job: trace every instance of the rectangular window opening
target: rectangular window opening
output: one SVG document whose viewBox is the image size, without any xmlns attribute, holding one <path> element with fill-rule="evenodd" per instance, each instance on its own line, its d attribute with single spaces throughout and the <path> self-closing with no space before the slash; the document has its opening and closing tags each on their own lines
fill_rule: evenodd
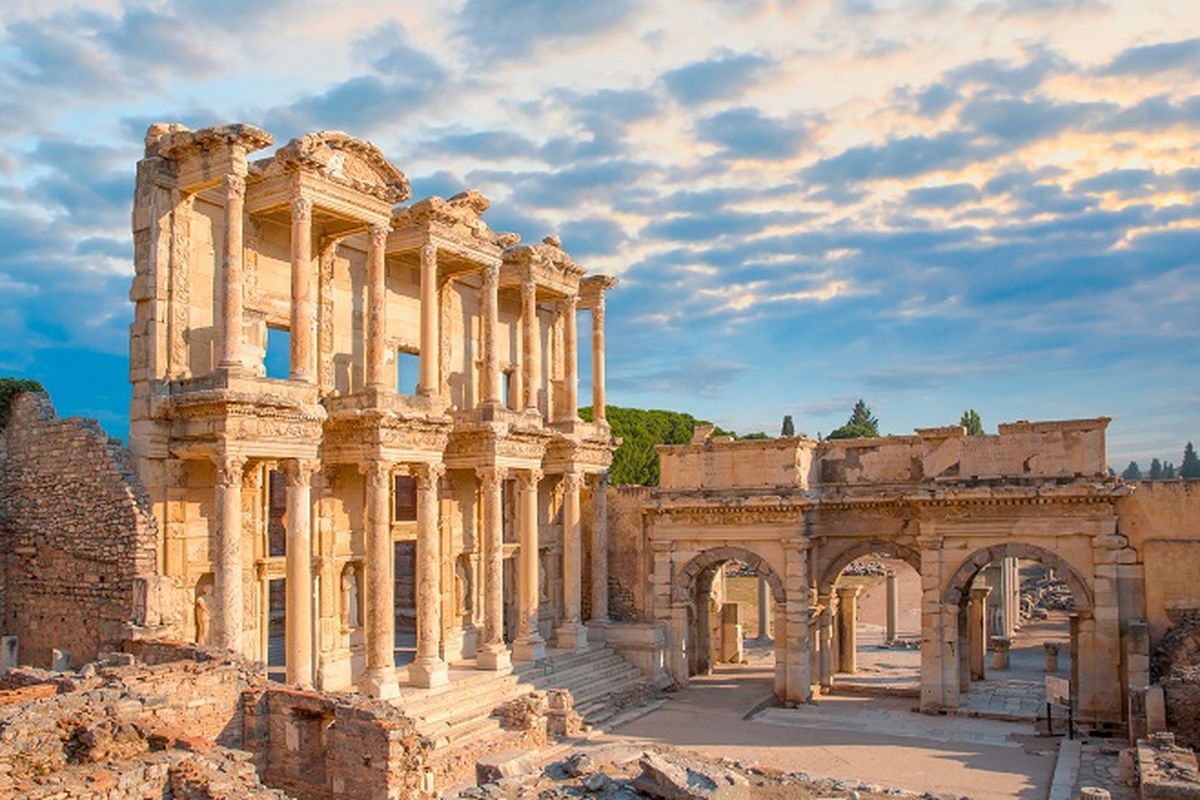
<svg viewBox="0 0 1200 800">
<path fill-rule="evenodd" d="M 264 361 L 265 377 L 273 379 L 286 379 L 290 377 L 290 332 L 287 328 L 268 326 L 266 350 Z"/>
<path fill-rule="evenodd" d="M 279 470 L 268 470 L 267 493 L 267 508 L 268 555 L 273 557 L 286 555 L 286 532 L 284 524 L 284 517 L 286 510 L 286 479 L 284 473 Z"/>
<path fill-rule="evenodd" d="M 395 475 L 394 480 L 394 522 L 411 522 L 417 520 L 417 496 L 415 478 L 407 475 Z"/>
<path fill-rule="evenodd" d="M 417 395 L 420 364 L 419 354 L 403 349 L 396 352 L 396 372 L 397 393 L 405 395 Z"/>
</svg>

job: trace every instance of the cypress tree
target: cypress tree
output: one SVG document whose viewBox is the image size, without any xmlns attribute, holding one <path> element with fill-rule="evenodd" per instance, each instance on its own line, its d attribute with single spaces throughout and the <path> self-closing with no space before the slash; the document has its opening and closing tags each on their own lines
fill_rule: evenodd
<svg viewBox="0 0 1200 800">
<path fill-rule="evenodd" d="M 783 437 L 791 437 L 795 436 L 795 428 L 793 419 L 791 415 L 785 415 L 783 418 L 780 435 Z"/>
<path fill-rule="evenodd" d="M 1131 461 L 1122 474 L 1122 478 L 1129 480 L 1139 480 L 1143 477 L 1139 466 L 1136 461 Z"/>
<path fill-rule="evenodd" d="M 1183 458 L 1179 470 L 1180 477 L 1187 478 L 1200 478 L 1200 458 L 1197 454 L 1192 442 L 1189 441 L 1186 445 L 1183 454 Z"/>
</svg>

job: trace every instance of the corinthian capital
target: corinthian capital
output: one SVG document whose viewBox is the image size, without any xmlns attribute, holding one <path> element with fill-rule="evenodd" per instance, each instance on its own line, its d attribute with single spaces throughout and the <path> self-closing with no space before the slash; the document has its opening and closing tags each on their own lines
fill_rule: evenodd
<svg viewBox="0 0 1200 800">
<path fill-rule="evenodd" d="M 498 286 L 500 264 L 489 264 L 482 269 L 483 285 L 485 289 L 490 290 Z"/>
<path fill-rule="evenodd" d="M 392 466 L 389 462 L 370 462 L 359 467 L 361 473 L 366 476 L 368 486 L 373 489 L 377 489 L 389 486 L 391 480 Z"/>
<path fill-rule="evenodd" d="M 311 219 L 313 204 L 310 199 L 303 197 L 297 197 L 292 200 L 291 208 L 292 221 L 306 221 Z"/>
<path fill-rule="evenodd" d="M 224 183 L 227 199 L 243 199 L 246 191 L 246 182 L 245 177 L 234 173 L 230 173 L 225 176 Z"/>
<path fill-rule="evenodd" d="M 285 461 L 283 465 L 288 487 L 305 487 L 311 485 L 312 476 L 320 470 L 321 462 L 317 460 L 303 459 L 294 459 Z"/>
<path fill-rule="evenodd" d="M 418 489 L 423 490 L 429 489 L 437 487 L 446 470 L 444 464 L 438 463 L 421 463 L 413 466 L 412 473 Z"/>
<path fill-rule="evenodd" d="M 483 488 L 487 491 L 494 491 L 499 489 L 506 475 L 506 470 L 502 468 L 490 466 L 476 467 L 476 474 Z"/>
<path fill-rule="evenodd" d="M 369 236 L 369 244 L 373 247 L 382 250 L 385 245 L 388 236 L 390 232 L 390 226 L 383 224 L 375 224 L 370 226 L 368 234 Z"/>
<path fill-rule="evenodd" d="M 214 458 L 214 463 L 216 467 L 216 484 L 224 488 L 240 487 L 243 477 L 243 473 L 247 460 L 245 456 L 234 454 L 223 454 Z"/>
</svg>

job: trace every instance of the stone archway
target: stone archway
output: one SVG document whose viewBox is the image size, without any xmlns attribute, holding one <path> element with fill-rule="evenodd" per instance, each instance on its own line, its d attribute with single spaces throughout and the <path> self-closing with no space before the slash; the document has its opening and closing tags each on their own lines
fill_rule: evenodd
<svg viewBox="0 0 1200 800">
<path fill-rule="evenodd" d="M 980 548 L 966 557 L 950 575 L 941 593 L 942 643 L 951 643 L 948 651 L 941 652 L 944 697 L 952 698 L 951 707 L 958 707 L 972 689 L 973 682 L 990 679 L 990 668 L 986 666 L 991 633 L 987 627 L 986 598 L 989 588 L 971 589 L 976 576 L 991 563 L 1007 558 L 1037 562 L 1052 569 L 1067 585 L 1074 601 L 1074 611 L 1070 616 L 1070 678 L 1077 719 L 1092 715 L 1095 704 L 1096 688 L 1102 681 L 1097 671 L 1099 658 L 1080 659 L 1080 653 L 1095 652 L 1096 622 L 1093 614 L 1094 595 L 1087 579 L 1067 560 L 1058 553 L 1030 543 L 1012 542 Z M 1040 689 L 1029 688 L 1030 692 L 1040 693 Z"/>
<path fill-rule="evenodd" d="M 964 594 L 979 571 L 991 562 L 1004 558 L 1015 558 L 1036 561 L 1055 570 L 1069 586 L 1075 599 L 1077 610 L 1081 613 L 1090 613 L 1093 607 L 1093 595 L 1086 582 L 1072 565 L 1056 553 L 1034 545 L 1021 543 L 1005 543 L 984 548 L 975 552 L 962 563 L 952 575 L 943 593 L 943 603 L 950 606 L 962 606 Z"/>
<path fill-rule="evenodd" d="M 750 550 L 734 546 L 720 546 L 703 551 L 694 557 L 676 574 L 672 584 L 672 602 L 680 604 L 692 602 L 698 577 L 707 570 L 727 561 L 738 561 L 752 568 L 766 579 L 776 605 L 781 606 L 786 604 L 787 599 L 783 580 L 776 571 L 764 557 Z"/>
<path fill-rule="evenodd" d="M 919 575 L 921 571 L 921 557 L 919 551 L 901 543 L 879 539 L 872 539 L 851 545 L 834 558 L 824 570 L 818 584 L 818 594 L 825 595 L 832 593 L 833 587 L 841 573 L 849 564 L 858 559 L 874 554 L 879 554 L 903 560 Z"/>
</svg>

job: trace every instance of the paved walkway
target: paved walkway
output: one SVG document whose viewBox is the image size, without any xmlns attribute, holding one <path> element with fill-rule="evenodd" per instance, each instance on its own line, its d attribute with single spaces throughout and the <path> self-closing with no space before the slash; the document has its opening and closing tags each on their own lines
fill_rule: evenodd
<svg viewBox="0 0 1200 800">
<path fill-rule="evenodd" d="M 661 708 L 606 735 L 603 740 L 625 742 L 650 741 L 791 771 L 803 771 L 815 776 L 868 782 L 890 787 L 982 798 L 1046 798 L 1054 765 L 1054 741 L 1036 738 L 1031 725 L 988 720 L 926 716 L 911 712 L 911 699 L 848 696 L 824 698 L 819 704 L 795 709 L 767 708 L 748 720 L 744 717 L 772 695 L 772 672 L 760 664 L 719 668 L 713 676 L 694 678 L 689 689 L 677 693 Z"/>
</svg>

